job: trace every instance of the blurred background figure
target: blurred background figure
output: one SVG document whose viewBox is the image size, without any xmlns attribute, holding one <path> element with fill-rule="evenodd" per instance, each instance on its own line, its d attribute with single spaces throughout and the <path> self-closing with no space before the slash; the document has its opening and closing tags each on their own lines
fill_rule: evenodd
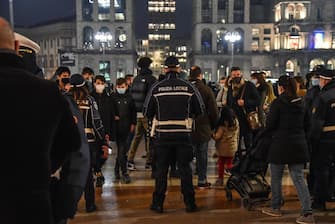
<svg viewBox="0 0 335 224">
<path fill-rule="evenodd" d="M 40 51 L 40 47 L 37 43 L 26 37 L 18 33 L 14 33 L 15 39 L 15 40 L 19 42 L 19 48 L 18 52 L 20 56 L 21 56 L 27 70 L 37 76 L 44 79 L 44 75 L 42 69 L 37 65 L 36 60 L 36 54 Z"/>
</svg>

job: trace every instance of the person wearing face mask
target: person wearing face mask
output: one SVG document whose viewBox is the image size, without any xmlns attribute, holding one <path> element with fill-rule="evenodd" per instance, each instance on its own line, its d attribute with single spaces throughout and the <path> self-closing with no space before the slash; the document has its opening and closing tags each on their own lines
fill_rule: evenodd
<svg viewBox="0 0 335 224">
<path fill-rule="evenodd" d="M 246 113 L 252 112 L 257 110 L 256 109 L 260 104 L 260 97 L 257 90 L 255 85 L 249 81 L 244 80 L 241 71 L 239 67 L 232 67 L 230 77 L 228 90 L 227 95 L 227 105 L 231 107 L 234 111 L 238 119 L 240 127 L 239 145 L 238 152 L 241 152 L 242 144 L 242 138 L 246 149 L 250 148 L 252 141 L 252 131 L 249 125 L 247 120 Z"/>
<path fill-rule="evenodd" d="M 93 82 L 94 88 L 92 92 L 91 91 L 91 95 L 97 103 L 102 122 L 105 130 L 105 138 L 107 141 L 114 140 L 115 136 L 115 124 L 114 120 L 115 114 L 115 108 L 110 95 L 105 89 L 106 83 L 105 77 L 101 75 L 97 75 L 94 79 L 94 84 Z M 96 183 L 96 187 L 101 187 L 104 183 L 104 177 L 101 171 L 101 168 L 105 162 L 105 158 L 97 158 L 97 164 L 99 164 L 96 171 L 95 169 L 95 174 L 97 178 Z"/>
<path fill-rule="evenodd" d="M 89 67 L 84 67 L 81 74 L 82 74 L 83 78 L 84 78 L 90 94 L 91 92 L 92 94 L 93 89 L 94 85 L 93 87 L 93 81 L 94 73 L 93 69 L 92 69 Z"/>
<path fill-rule="evenodd" d="M 55 79 L 56 77 L 56 82 L 59 89 L 62 93 L 67 92 L 69 90 L 70 82 L 70 77 L 71 73 L 69 68 L 64 66 L 61 66 L 57 68 L 54 74 Z"/>
<path fill-rule="evenodd" d="M 260 97 L 260 103 L 258 107 L 258 115 L 263 128 L 265 125 L 265 114 L 264 109 L 267 96 L 268 96 L 269 88 L 262 73 L 258 72 L 251 74 L 251 79 L 250 81 L 256 86 L 258 93 Z"/>
<path fill-rule="evenodd" d="M 126 184 L 131 182 L 127 169 L 127 156 L 129 148 L 129 142 L 128 144 L 129 135 L 135 131 L 135 127 L 137 122 L 137 115 L 134 101 L 130 94 L 127 92 L 128 87 L 126 79 L 122 78 L 116 79 L 116 92 L 112 96 L 113 102 L 115 106 L 116 110 L 116 114 L 115 118 L 116 124 L 116 134 L 117 154 L 115 166 L 115 180 L 121 180 L 120 169 L 122 174 L 122 182 Z"/>
<path fill-rule="evenodd" d="M 319 72 L 320 76 L 319 77 L 321 90 L 317 98 L 317 104 L 313 105 L 312 114 L 313 112 L 312 121 L 312 145 L 314 146 L 312 150 L 312 161 L 315 179 L 313 196 L 314 196 L 312 207 L 318 210 L 326 210 L 326 202 L 329 198 L 329 193 L 335 193 L 333 192 L 329 192 L 330 180 L 334 180 L 334 176 L 330 178 L 330 169 L 335 160 L 335 153 L 334 149 L 335 143 L 335 70 L 324 70 Z"/>
<path fill-rule="evenodd" d="M 227 82 L 227 77 L 223 76 L 225 77 L 221 77 L 220 82 L 219 80 L 220 90 L 218 93 L 216 98 L 217 106 L 219 110 L 225 105 L 226 105 L 227 99 L 227 93 L 228 89 Z"/>
</svg>

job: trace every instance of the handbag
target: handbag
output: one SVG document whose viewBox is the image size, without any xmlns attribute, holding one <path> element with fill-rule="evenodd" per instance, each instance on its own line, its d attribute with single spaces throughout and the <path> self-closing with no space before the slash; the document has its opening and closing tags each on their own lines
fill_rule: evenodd
<svg viewBox="0 0 335 224">
<path fill-rule="evenodd" d="M 244 107 L 243 109 L 244 113 L 246 114 L 246 118 L 250 129 L 252 130 L 256 130 L 260 128 L 261 128 L 261 121 L 260 123 L 257 107 L 255 111 L 249 112 L 247 113 Z M 246 85 L 246 83 L 243 88 L 242 93 L 240 98 L 241 100 L 244 96 Z"/>
</svg>

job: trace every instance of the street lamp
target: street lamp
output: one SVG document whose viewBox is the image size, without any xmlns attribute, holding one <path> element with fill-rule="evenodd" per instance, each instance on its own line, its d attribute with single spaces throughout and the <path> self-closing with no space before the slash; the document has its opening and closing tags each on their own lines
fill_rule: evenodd
<svg viewBox="0 0 335 224">
<path fill-rule="evenodd" d="M 108 46 L 108 44 L 112 39 L 112 34 L 111 36 L 110 32 L 97 32 L 96 36 L 95 34 L 95 39 L 98 40 L 102 49 L 103 54 L 103 58 L 102 58 L 104 62 L 105 55 L 105 51 L 106 45 Z"/>
<path fill-rule="evenodd" d="M 231 43 L 232 48 L 231 51 L 232 49 L 231 62 L 231 67 L 233 67 L 234 59 L 234 43 L 240 40 L 241 40 L 241 36 L 238 32 L 234 31 L 235 32 L 227 32 L 227 34 L 225 36 L 225 40 Z"/>
</svg>

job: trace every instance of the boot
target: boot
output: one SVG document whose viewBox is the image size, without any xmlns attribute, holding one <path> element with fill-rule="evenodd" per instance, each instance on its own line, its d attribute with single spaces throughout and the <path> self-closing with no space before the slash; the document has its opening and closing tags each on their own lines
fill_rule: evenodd
<svg viewBox="0 0 335 224">
<path fill-rule="evenodd" d="M 163 196 L 158 196 L 154 193 L 153 192 L 153 197 L 151 206 L 150 207 L 151 210 L 154 211 L 158 213 L 163 213 L 163 202 L 164 204 L 165 195 Z"/>
<path fill-rule="evenodd" d="M 198 208 L 196 204 L 195 203 L 195 199 L 194 195 L 184 195 L 185 210 L 189 213 L 198 211 Z"/>
</svg>

